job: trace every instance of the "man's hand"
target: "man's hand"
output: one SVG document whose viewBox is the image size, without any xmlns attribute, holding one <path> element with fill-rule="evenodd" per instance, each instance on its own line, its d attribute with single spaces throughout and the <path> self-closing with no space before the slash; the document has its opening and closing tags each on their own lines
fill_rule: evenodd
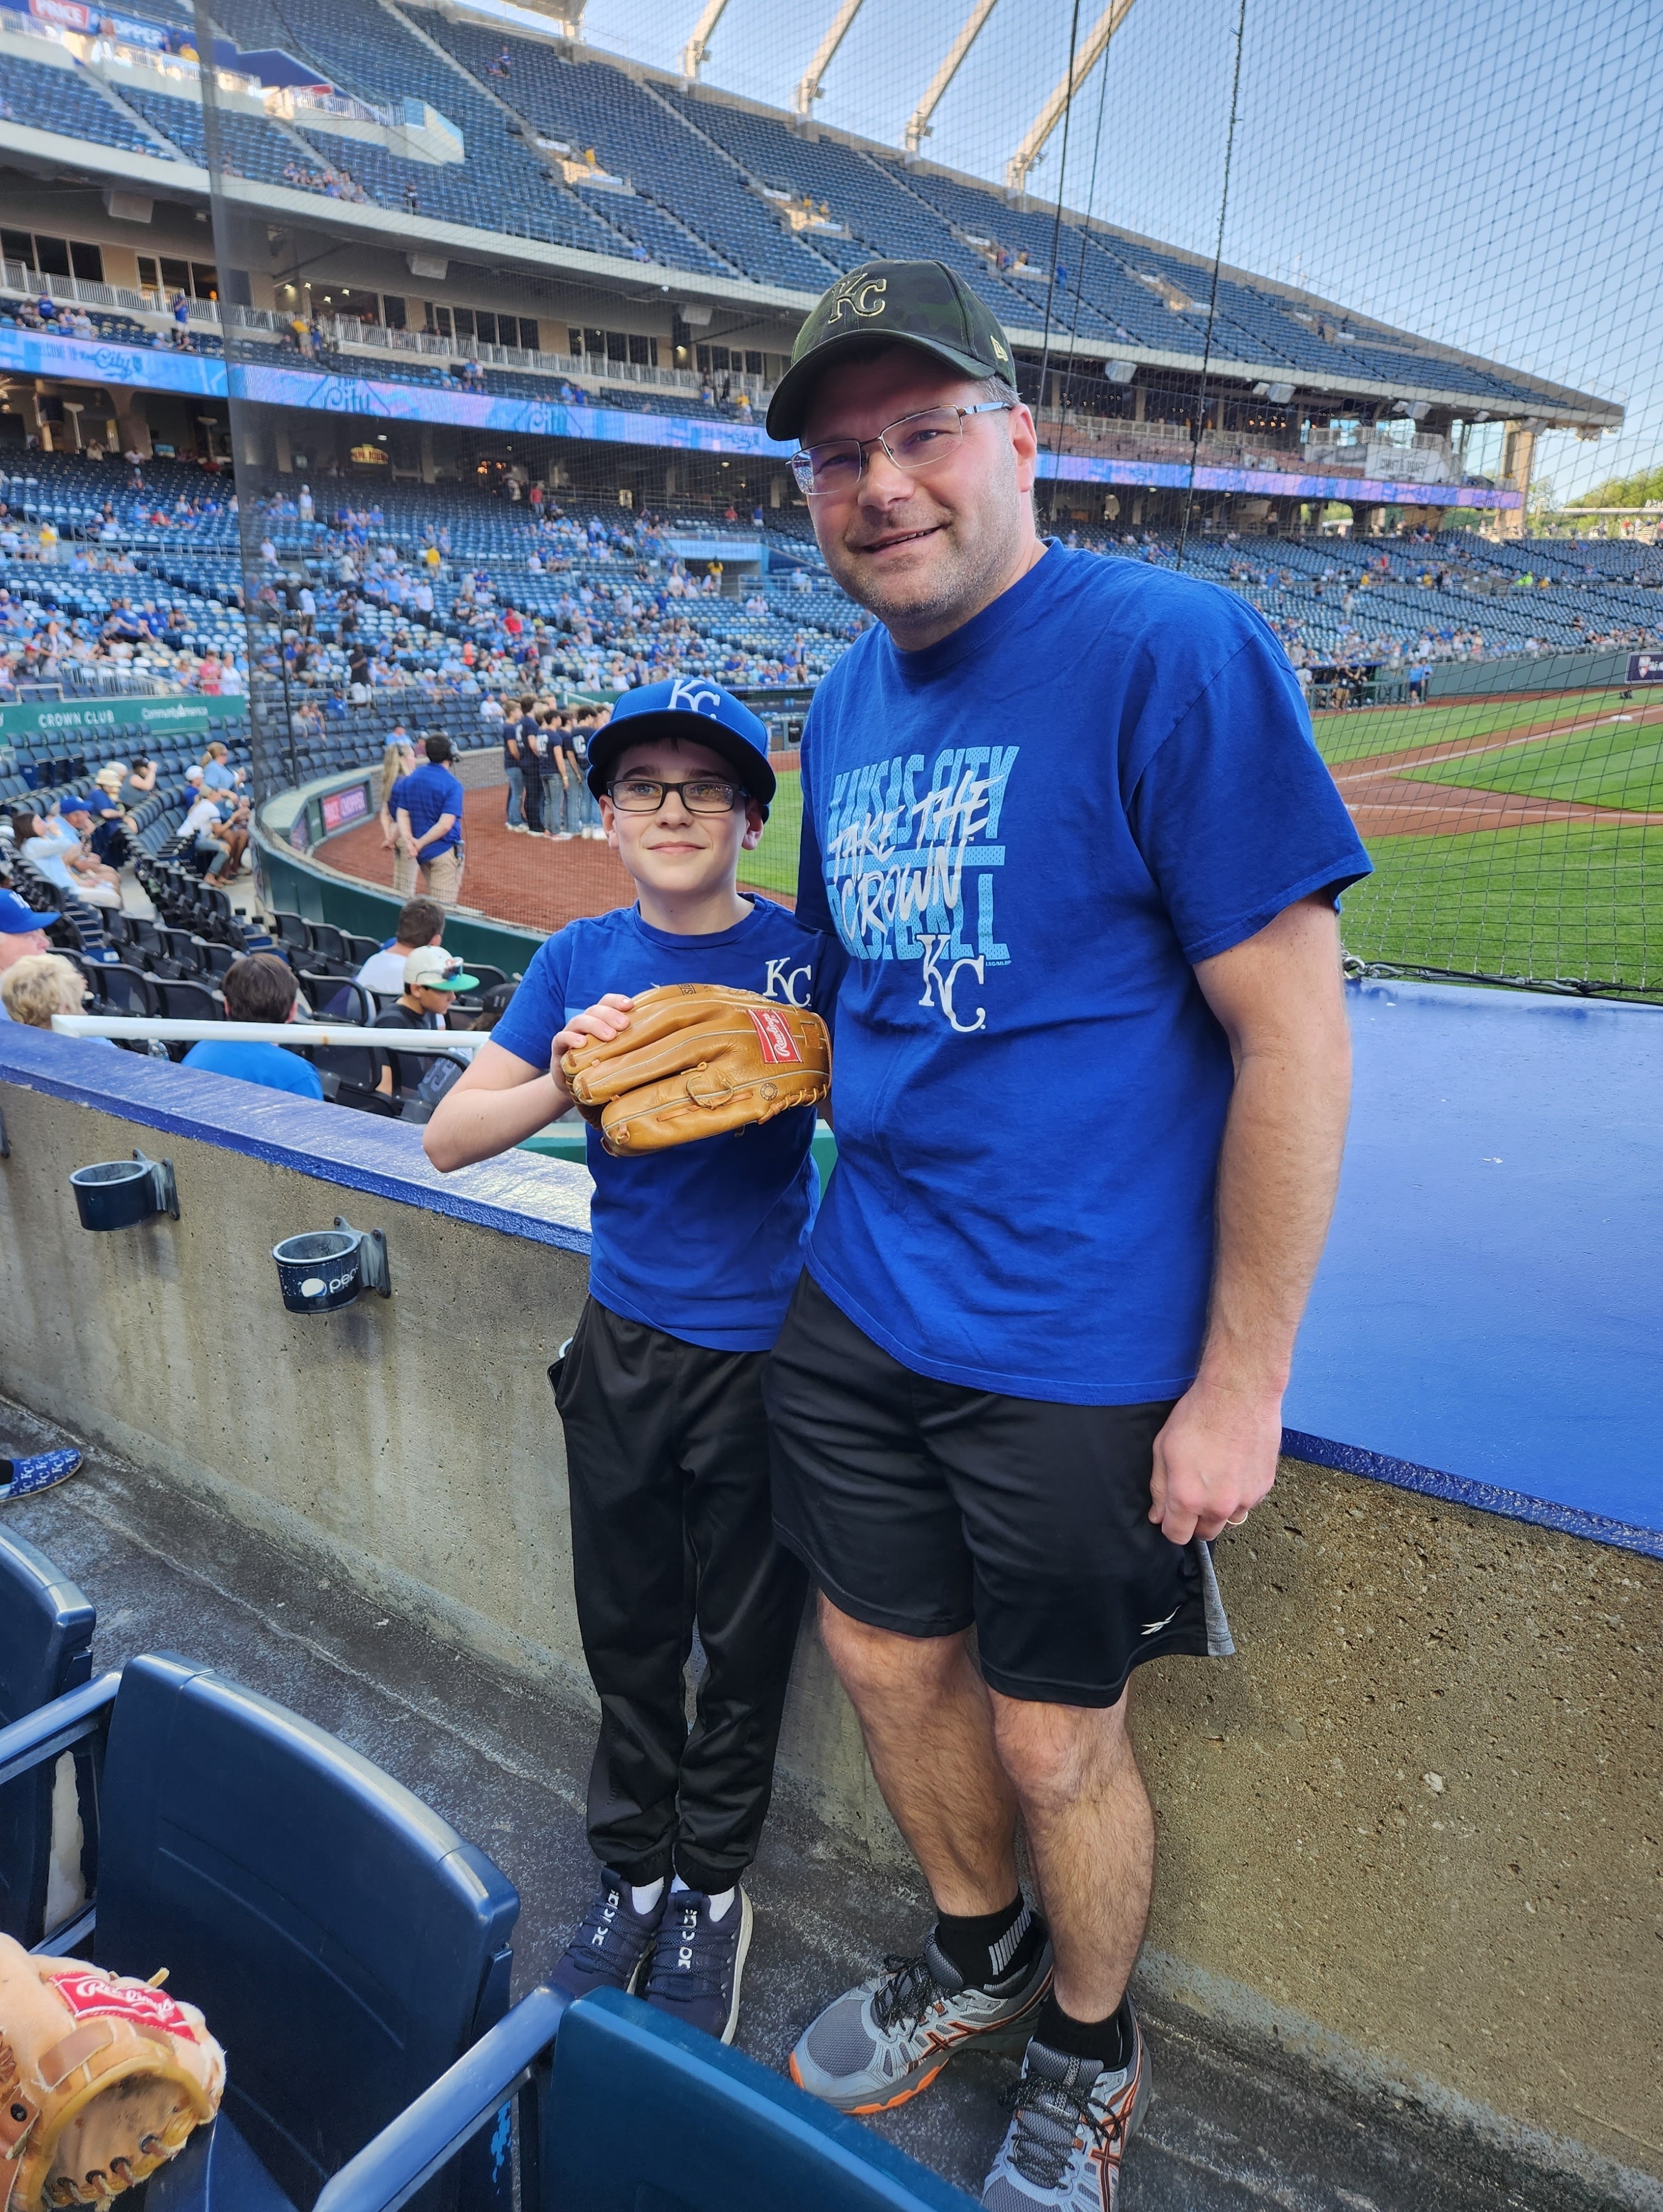
<svg viewBox="0 0 1663 2212">
<path fill-rule="evenodd" d="M 1174 1545 L 1187 1545 L 1195 1534 L 1211 1541 L 1226 1526 L 1238 1525 L 1273 1486 L 1281 1439 L 1281 1399 L 1215 1385 L 1200 1377 L 1176 1405 L 1154 1443 L 1150 1517 Z"/>
</svg>

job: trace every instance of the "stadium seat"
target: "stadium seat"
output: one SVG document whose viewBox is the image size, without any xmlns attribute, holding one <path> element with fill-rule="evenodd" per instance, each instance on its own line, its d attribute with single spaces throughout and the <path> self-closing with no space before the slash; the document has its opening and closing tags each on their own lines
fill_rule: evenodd
<svg viewBox="0 0 1663 2212">
<path fill-rule="evenodd" d="M 520 2212 L 581 2207 L 583 2212 L 968 2212 L 973 2200 L 849 2118 L 837 2113 L 750 2058 L 618 1991 L 598 1991 L 572 2004 L 547 1987 L 533 1991 L 483 2041 L 324 2189 L 314 2212 L 385 2212 L 405 2201 L 412 2183 L 464 2142 L 517 2090 L 520 2119 Z"/>
<path fill-rule="evenodd" d="M 38 1550 L 21 1538 L 0 1533 L 0 1728 L 16 1723 L 89 1680 L 95 1613 L 92 1602 Z M 29 1947 L 46 1933 L 55 1827 L 65 1856 L 69 1840 L 64 1826 L 73 1810 L 66 1805 L 63 1820 L 53 1820 L 56 1761 L 0 1788 L 0 1932 Z M 55 1898 L 55 1918 L 80 1903 L 78 1894 Z M 79 1866 L 70 1877 L 72 1891 L 78 1887 Z M 92 1802 L 90 1792 L 82 1792 L 83 1808 Z"/>
<path fill-rule="evenodd" d="M 50 1759 L 65 1734 L 107 1725 L 92 1951 L 98 1964 L 145 1978 L 166 1964 L 173 1992 L 197 2004 L 234 2058 L 222 2113 L 149 2188 L 146 2212 L 286 2212 L 312 2204 L 323 2184 L 506 2013 L 518 1894 L 492 1863 L 407 1790 L 326 1732 L 231 1680 L 173 1654 L 136 1657 L 122 1670 L 0 1732 L 0 1780 Z M 507 2212 L 507 2166 L 479 2142 L 423 2202 L 437 2212 Z M 63 1956 L 71 1946 L 56 1936 L 41 1948 Z M 86 1921 L 76 1929 L 76 1954 L 85 1951 Z"/>
</svg>

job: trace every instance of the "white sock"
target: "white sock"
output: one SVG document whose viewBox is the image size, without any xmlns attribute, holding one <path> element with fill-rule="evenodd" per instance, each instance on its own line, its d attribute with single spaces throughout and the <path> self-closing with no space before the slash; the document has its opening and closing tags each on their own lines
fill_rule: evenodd
<svg viewBox="0 0 1663 2212">
<path fill-rule="evenodd" d="M 722 1919 L 732 1903 L 737 1893 L 737 1886 L 719 1893 L 709 1894 L 710 1917 L 713 1923 Z M 686 1893 L 689 1887 L 677 1874 L 671 1881 L 671 1895 Z"/>
<path fill-rule="evenodd" d="M 663 1877 L 647 1885 L 631 1887 L 631 1903 L 633 1911 L 638 1915 L 644 1916 L 656 1906 L 664 1891 L 665 1884 Z"/>
</svg>

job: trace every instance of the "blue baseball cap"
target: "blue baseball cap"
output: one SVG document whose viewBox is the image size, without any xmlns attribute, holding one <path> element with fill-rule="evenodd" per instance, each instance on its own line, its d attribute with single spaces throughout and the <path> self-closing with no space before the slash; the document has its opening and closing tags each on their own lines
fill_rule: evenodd
<svg viewBox="0 0 1663 2212">
<path fill-rule="evenodd" d="M 118 814 L 120 810 L 104 791 L 96 787 L 85 794 L 77 794 L 61 802 L 61 811 L 85 811 L 97 817 L 107 817 Z"/>
<path fill-rule="evenodd" d="M 29 908 L 19 896 L 8 890 L 0 889 L 0 933 L 13 935 L 24 934 L 43 928 L 60 920 L 58 912 L 38 912 Z"/>
<path fill-rule="evenodd" d="M 618 757 L 629 746 L 658 737 L 671 737 L 705 746 L 730 764 L 750 796 L 760 803 L 765 817 L 776 790 L 776 776 L 767 758 L 768 732 L 764 723 L 730 692 L 711 680 L 677 677 L 628 691 L 616 702 L 607 725 L 589 739 L 587 785 L 596 797 L 603 796 Z"/>
</svg>

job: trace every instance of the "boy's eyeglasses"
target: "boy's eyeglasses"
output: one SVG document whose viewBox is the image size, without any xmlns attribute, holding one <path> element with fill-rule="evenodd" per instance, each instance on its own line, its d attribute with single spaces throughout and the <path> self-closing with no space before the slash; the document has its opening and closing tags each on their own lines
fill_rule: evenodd
<svg viewBox="0 0 1663 2212">
<path fill-rule="evenodd" d="M 798 488 L 808 496 L 823 496 L 852 493 L 861 478 L 871 448 L 881 446 L 891 462 L 906 474 L 917 474 L 945 460 L 960 450 L 966 418 L 1013 410 L 1016 402 L 999 399 L 969 407 L 942 406 L 901 416 L 871 440 L 840 439 L 827 441 L 798 451 L 788 463 Z"/>
<path fill-rule="evenodd" d="M 689 812 L 708 814 L 726 813 L 746 795 L 742 786 L 731 782 L 700 779 L 672 783 L 654 780 L 634 778 L 610 782 L 606 788 L 616 811 L 648 815 L 659 811 L 668 794 L 676 793 Z"/>
</svg>

